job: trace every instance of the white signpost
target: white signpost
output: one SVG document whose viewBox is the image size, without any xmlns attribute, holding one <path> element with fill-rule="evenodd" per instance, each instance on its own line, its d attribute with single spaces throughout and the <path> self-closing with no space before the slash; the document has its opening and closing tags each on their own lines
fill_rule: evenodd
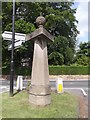
<svg viewBox="0 0 90 120">
<path fill-rule="evenodd" d="M 20 47 L 20 45 L 21 47 L 23 42 L 19 40 L 20 41 L 17 41 L 14 43 L 15 49 Z M 11 50 L 12 46 L 12 45 L 11 43 L 8 47 L 8 50 Z"/>
<path fill-rule="evenodd" d="M 22 44 L 24 41 L 25 43 L 26 34 L 19 33 L 15 33 L 15 38 L 14 49 L 18 48 L 23 45 Z M 8 50 L 11 50 L 12 49 L 12 32 L 7 31 L 3 31 L 5 32 L 2 34 L 3 39 L 11 42 L 11 43 L 8 47 Z M 23 85 L 23 76 L 18 76 L 17 81 L 16 90 L 22 90 L 24 88 Z"/>
<path fill-rule="evenodd" d="M 14 47 L 15 49 L 23 45 L 21 44 L 26 41 L 25 40 L 26 34 L 19 33 L 15 33 L 15 42 Z M 5 32 L 2 34 L 3 39 L 8 41 L 12 41 L 12 32 L 7 31 L 3 31 Z M 8 50 L 11 50 L 12 46 L 12 44 L 10 44 L 8 48 Z"/>
</svg>

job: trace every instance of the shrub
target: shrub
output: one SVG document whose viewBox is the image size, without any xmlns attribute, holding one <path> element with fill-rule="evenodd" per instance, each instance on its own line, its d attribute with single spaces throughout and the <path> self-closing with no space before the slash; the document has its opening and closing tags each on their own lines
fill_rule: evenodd
<svg viewBox="0 0 90 120">
<path fill-rule="evenodd" d="M 88 65 L 89 63 L 88 64 L 89 60 L 89 57 L 88 57 L 84 55 L 80 57 L 79 57 L 76 62 L 76 64 L 83 65 Z"/>
<path fill-rule="evenodd" d="M 90 67 L 86 66 L 49 66 L 49 74 L 52 75 L 86 75 L 90 74 Z M 31 69 L 28 67 L 23 67 L 21 68 L 16 68 L 15 71 L 15 75 L 20 75 L 27 76 L 25 75 L 30 76 L 31 74 Z M 3 68 L 2 70 L 2 74 L 5 75 L 9 75 L 10 73 L 10 68 Z"/>
<path fill-rule="evenodd" d="M 49 66 L 49 74 L 52 75 L 88 75 L 89 73 L 89 67 L 87 66 Z"/>
</svg>

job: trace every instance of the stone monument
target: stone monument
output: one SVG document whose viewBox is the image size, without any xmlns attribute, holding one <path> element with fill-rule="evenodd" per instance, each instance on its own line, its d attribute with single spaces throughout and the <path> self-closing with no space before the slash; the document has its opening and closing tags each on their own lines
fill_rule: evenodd
<svg viewBox="0 0 90 120">
<path fill-rule="evenodd" d="M 37 29 L 32 33 L 26 36 L 26 40 L 34 40 L 34 47 L 33 64 L 32 69 L 31 80 L 31 84 L 29 92 L 29 101 L 31 104 L 43 106 L 47 105 L 51 103 L 51 95 L 49 83 L 49 75 L 48 64 L 47 47 L 47 43 L 54 40 L 53 36 L 51 35 L 50 34 L 43 26 L 45 23 L 45 18 L 43 16 L 39 16 L 36 20 L 36 24 L 38 25 L 38 29 Z"/>
</svg>

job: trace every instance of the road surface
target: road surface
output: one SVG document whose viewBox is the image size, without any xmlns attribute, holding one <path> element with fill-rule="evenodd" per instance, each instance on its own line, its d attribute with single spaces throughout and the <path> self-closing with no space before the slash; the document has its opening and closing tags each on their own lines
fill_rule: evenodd
<svg viewBox="0 0 90 120">
<path fill-rule="evenodd" d="M 86 90 L 86 92 L 88 88 L 88 84 L 90 84 L 90 81 L 86 80 L 82 81 L 63 81 L 63 87 L 66 89 L 80 89 L 81 88 Z M 0 80 L 0 93 L 6 91 L 8 91 L 9 90 L 10 82 L 9 80 Z M 50 79 L 50 85 L 51 87 L 56 89 L 56 81 L 51 81 Z M 28 81 L 24 80 L 23 82 L 23 86 L 26 87 L 28 86 L 26 85 L 28 85 L 30 81 Z M 14 87 L 16 87 L 16 81 L 14 81 Z"/>
</svg>

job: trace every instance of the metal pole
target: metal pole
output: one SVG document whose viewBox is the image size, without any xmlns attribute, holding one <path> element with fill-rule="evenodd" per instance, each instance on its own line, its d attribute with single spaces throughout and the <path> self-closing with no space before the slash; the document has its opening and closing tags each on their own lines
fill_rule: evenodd
<svg viewBox="0 0 90 120">
<path fill-rule="evenodd" d="M 15 0 L 13 0 L 13 10 L 12 23 L 12 44 L 11 57 L 11 62 L 10 75 L 10 95 L 12 98 L 13 94 L 13 85 L 14 71 L 14 48 L 15 34 L 14 28 L 15 24 Z"/>
</svg>

